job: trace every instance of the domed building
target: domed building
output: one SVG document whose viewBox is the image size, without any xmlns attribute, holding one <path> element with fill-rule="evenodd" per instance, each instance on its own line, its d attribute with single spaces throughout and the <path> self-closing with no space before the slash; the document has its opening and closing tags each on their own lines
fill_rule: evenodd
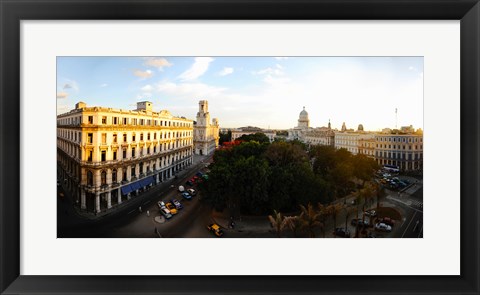
<svg viewBox="0 0 480 295">
<path fill-rule="evenodd" d="M 301 110 L 298 121 L 298 127 L 301 128 L 309 128 L 309 121 L 308 112 L 306 112 L 305 107 L 304 105 L 302 112 Z"/>
</svg>

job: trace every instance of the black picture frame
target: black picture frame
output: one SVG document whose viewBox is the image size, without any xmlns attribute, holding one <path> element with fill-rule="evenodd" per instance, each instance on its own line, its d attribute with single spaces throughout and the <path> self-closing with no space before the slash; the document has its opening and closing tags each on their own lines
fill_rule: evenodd
<svg viewBox="0 0 480 295">
<path fill-rule="evenodd" d="M 479 271 L 479 199 L 478 188 L 479 124 L 480 6 L 477 0 L 423 0 L 417 1 L 401 0 L 326 0 L 279 0 L 275 1 L 267 0 L 196 0 L 91 1 L 23 0 L 0 0 L 1 29 L 0 34 L 1 61 L 0 134 L 0 243 L 0 290 L 2 294 L 107 294 L 191 294 L 409 294 L 480 294 Z M 20 276 L 20 149 L 20 20 L 44 20 L 48 19 L 89 20 L 166 19 L 263 19 L 267 20 L 314 19 L 397 20 L 461 20 L 461 275 L 457 276 L 173 276 Z"/>
</svg>

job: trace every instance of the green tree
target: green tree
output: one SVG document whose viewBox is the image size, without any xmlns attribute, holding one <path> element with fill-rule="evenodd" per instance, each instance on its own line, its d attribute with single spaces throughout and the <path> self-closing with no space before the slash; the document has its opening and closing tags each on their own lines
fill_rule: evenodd
<svg viewBox="0 0 480 295">
<path fill-rule="evenodd" d="M 270 143 L 270 140 L 264 133 L 258 132 L 257 133 L 245 135 L 243 135 L 236 140 L 239 140 L 248 142 L 253 141 L 260 143 Z"/>
</svg>

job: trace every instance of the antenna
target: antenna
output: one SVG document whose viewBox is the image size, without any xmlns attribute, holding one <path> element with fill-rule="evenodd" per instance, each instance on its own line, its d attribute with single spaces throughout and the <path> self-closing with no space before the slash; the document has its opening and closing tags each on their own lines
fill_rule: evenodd
<svg viewBox="0 0 480 295">
<path fill-rule="evenodd" d="M 397 124 L 398 126 L 398 110 L 399 109 L 395 108 L 396 120 L 395 129 L 398 129 Z"/>
</svg>

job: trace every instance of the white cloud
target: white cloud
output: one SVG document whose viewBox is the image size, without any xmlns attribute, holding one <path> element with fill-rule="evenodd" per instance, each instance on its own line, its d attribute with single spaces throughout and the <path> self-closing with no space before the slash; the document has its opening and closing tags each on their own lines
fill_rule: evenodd
<svg viewBox="0 0 480 295">
<path fill-rule="evenodd" d="M 222 71 L 219 72 L 220 77 L 221 76 L 225 76 L 233 73 L 234 71 L 234 69 L 230 67 L 224 67 Z"/>
<path fill-rule="evenodd" d="M 142 71 L 140 70 L 134 70 L 133 73 L 135 76 L 140 77 L 146 79 L 144 78 L 148 78 L 152 77 L 153 73 L 151 70 Z"/>
<path fill-rule="evenodd" d="M 58 92 L 57 94 L 57 98 L 63 99 L 68 97 L 68 93 L 64 92 Z"/>
<path fill-rule="evenodd" d="M 79 91 L 79 87 L 77 82 L 73 80 L 65 79 L 66 82 L 63 87 L 63 90 L 68 89 L 72 89 L 78 92 Z"/>
<path fill-rule="evenodd" d="M 201 76 L 208 70 L 209 66 L 209 64 L 215 59 L 208 57 L 196 57 L 195 60 L 194 64 L 187 70 L 178 76 L 182 81 L 194 80 Z"/>
<path fill-rule="evenodd" d="M 141 91 L 145 92 L 149 92 L 153 91 L 154 87 L 149 84 L 146 85 L 141 88 Z"/>
<path fill-rule="evenodd" d="M 161 70 L 165 67 L 169 67 L 173 65 L 172 63 L 168 62 L 168 60 L 164 58 L 158 58 L 150 57 L 148 58 L 147 58 L 144 64 L 144 65 L 154 67 L 160 70 Z"/>
<path fill-rule="evenodd" d="M 178 97 L 187 98 L 192 99 L 190 98 L 206 97 L 204 98 L 212 97 L 216 97 L 222 94 L 226 89 L 221 87 L 212 86 L 202 83 L 175 83 L 167 81 L 164 81 L 156 84 L 155 90 L 160 93 Z"/>
<path fill-rule="evenodd" d="M 283 67 L 277 67 L 277 66 L 274 68 L 269 67 L 252 73 L 255 75 L 270 75 L 281 76 L 285 74 L 283 70 Z"/>
</svg>

